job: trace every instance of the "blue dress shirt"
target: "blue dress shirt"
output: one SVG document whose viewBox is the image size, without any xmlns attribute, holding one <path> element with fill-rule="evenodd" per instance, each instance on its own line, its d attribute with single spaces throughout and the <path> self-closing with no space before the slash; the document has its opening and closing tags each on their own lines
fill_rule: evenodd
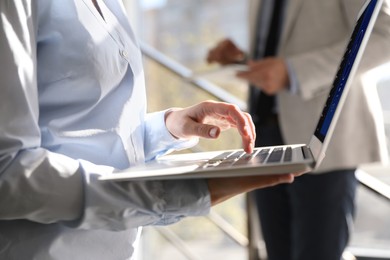
<svg viewBox="0 0 390 260">
<path fill-rule="evenodd" d="M 167 130 L 164 121 L 164 111 L 146 115 L 145 85 L 140 52 L 120 0 L 98 0 L 103 18 L 90 0 L 71 0 L 65 1 L 43 0 L 0 0 L 0 57 L 2 65 L 0 72 L 0 259 L 132 259 L 140 227 L 147 225 L 163 225 L 173 223 L 186 216 L 206 215 L 210 206 L 210 198 L 205 181 L 99 182 L 98 177 L 118 169 L 124 169 L 145 160 L 151 160 L 172 150 L 186 148 L 194 144 L 197 140 L 175 140 Z"/>
</svg>

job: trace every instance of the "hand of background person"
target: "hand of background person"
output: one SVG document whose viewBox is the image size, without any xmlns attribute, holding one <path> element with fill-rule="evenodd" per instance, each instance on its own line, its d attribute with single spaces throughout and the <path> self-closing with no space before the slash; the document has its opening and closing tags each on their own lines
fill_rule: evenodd
<svg viewBox="0 0 390 260">
<path fill-rule="evenodd" d="M 237 47 L 230 39 L 224 39 L 208 52 L 207 58 L 207 62 L 210 63 L 216 62 L 222 65 L 224 65 L 241 62 L 244 60 L 245 56 L 244 52 Z"/>
<path fill-rule="evenodd" d="M 238 77 L 246 80 L 255 86 L 259 88 L 264 92 L 269 95 L 273 95 L 285 88 L 289 85 L 289 78 L 288 73 L 287 66 L 283 58 L 271 57 L 255 61 L 248 62 L 249 71 L 242 71 L 237 73 Z"/>
<path fill-rule="evenodd" d="M 237 195 L 243 193 L 252 191 L 256 189 L 269 187 L 284 183 L 291 183 L 294 181 L 294 177 L 300 175 L 301 173 L 291 174 L 272 175 L 266 176 L 250 176 L 246 177 L 224 178 L 215 178 L 207 180 L 211 199 L 211 205 L 213 206 Z"/>
<path fill-rule="evenodd" d="M 195 105 L 185 108 L 173 108 L 167 111 L 165 117 L 165 121 L 168 131 L 177 138 L 187 139 L 196 136 L 206 138 L 218 138 L 221 131 L 232 128 L 236 128 L 241 136 L 244 150 L 248 153 L 253 152 L 254 142 L 256 137 L 255 128 L 250 115 L 247 113 L 242 111 L 235 105 L 223 102 L 209 101 L 205 101 Z"/>
</svg>

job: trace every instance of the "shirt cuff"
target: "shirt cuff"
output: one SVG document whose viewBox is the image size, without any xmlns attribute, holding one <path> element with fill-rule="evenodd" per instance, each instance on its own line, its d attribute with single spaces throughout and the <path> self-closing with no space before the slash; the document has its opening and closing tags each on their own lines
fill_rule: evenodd
<svg viewBox="0 0 390 260">
<path fill-rule="evenodd" d="M 288 88 L 290 94 L 296 95 L 299 94 L 299 83 L 298 78 L 290 61 L 288 59 L 286 63 L 287 64 L 287 68 L 290 84 Z"/>
<path fill-rule="evenodd" d="M 144 226 L 153 225 L 166 225 L 175 223 L 185 217 L 192 216 L 199 216 L 208 214 L 211 206 L 211 201 L 207 181 L 202 179 L 190 180 L 144 181 L 103 181 L 99 180 L 99 176 L 109 174 L 113 169 L 109 167 L 94 165 L 85 161 L 81 161 L 82 165 L 85 170 L 85 199 L 83 216 L 79 219 L 74 221 L 64 222 L 69 226 L 81 229 L 89 229 L 122 230 Z"/>
<path fill-rule="evenodd" d="M 167 110 L 163 110 L 165 111 L 161 111 L 147 114 L 145 121 L 145 156 L 145 160 L 148 161 L 164 155 L 173 151 L 178 150 L 186 149 L 192 147 L 198 143 L 199 138 L 184 139 L 178 139 L 171 135 L 166 127 L 165 120 L 165 114 Z"/>
</svg>

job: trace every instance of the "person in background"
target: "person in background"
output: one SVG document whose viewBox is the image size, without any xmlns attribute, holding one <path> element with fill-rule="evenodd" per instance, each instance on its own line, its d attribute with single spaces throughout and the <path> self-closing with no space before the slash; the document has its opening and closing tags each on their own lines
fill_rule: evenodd
<svg viewBox="0 0 390 260">
<path fill-rule="evenodd" d="M 98 177 L 150 160 L 174 150 L 187 148 L 197 143 L 198 137 L 217 138 L 220 132 L 228 128 L 236 128 L 242 139 L 244 150 L 249 153 L 254 149 L 255 129 L 250 116 L 231 104 L 207 101 L 185 108 L 174 108 L 146 115 L 146 104 L 144 78 L 139 47 L 127 19 L 121 1 L 81 0 L 65 1 L 43 0 L 0 1 L 0 57 L 2 64 L 0 74 L 0 259 L 15 260 L 84 259 L 134 259 L 142 225 L 168 225 L 188 216 L 206 215 L 212 206 L 238 194 L 262 187 L 293 182 L 294 174 L 275 176 L 168 181 L 147 181 L 101 182 Z"/>
<path fill-rule="evenodd" d="M 247 54 L 230 39 L 224 39 L 209 51 L 207 61 L 222 64 L 247 63 L 248 71 L 236 73 L 238 77 L 250 82 L 249 101 L 249 111 L 255 123 L 257 135 L 255 146 L 261 146 L 300 143 L 307 143 L 314 130 L 331 86 L 342 55 L 355 23 L 358 13 L 364 2 L 355 0 L 262 0 L 250 0 L 249 5 L 249 18 L 250 50 Z M 255 191 L 251 195 L 256 204 L 269 260 L 339 260 L 349 241 L 355 210 L 354 200 L 357 183 L 355 175 L 355 171 L 359 164 L 377 161 L 385 162 L 388 158 L 379 100 L 376 95 L 366 94 L 377 91 L 362 84 L 362 76 L 371 69 L 390 61 L 390 32 L 389 1 L 385 0 L 361 63 L 358 69 L 325 158 L 318 171 L 303 176 L 290 185 L 282 185 Z"/>
</svg>

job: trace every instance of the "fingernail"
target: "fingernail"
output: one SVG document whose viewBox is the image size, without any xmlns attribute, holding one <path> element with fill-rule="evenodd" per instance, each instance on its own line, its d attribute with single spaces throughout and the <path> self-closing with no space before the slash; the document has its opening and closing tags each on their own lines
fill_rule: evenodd
<svg viewBox="0 0 390 260">
<path fill-rule="evenodd" d="M 211 128 L 211 130 L 209 132 L 210 137 L 214 138 L 218 136 L 217 135 L 218 129 L 216 128 Z"/>
</svg>

